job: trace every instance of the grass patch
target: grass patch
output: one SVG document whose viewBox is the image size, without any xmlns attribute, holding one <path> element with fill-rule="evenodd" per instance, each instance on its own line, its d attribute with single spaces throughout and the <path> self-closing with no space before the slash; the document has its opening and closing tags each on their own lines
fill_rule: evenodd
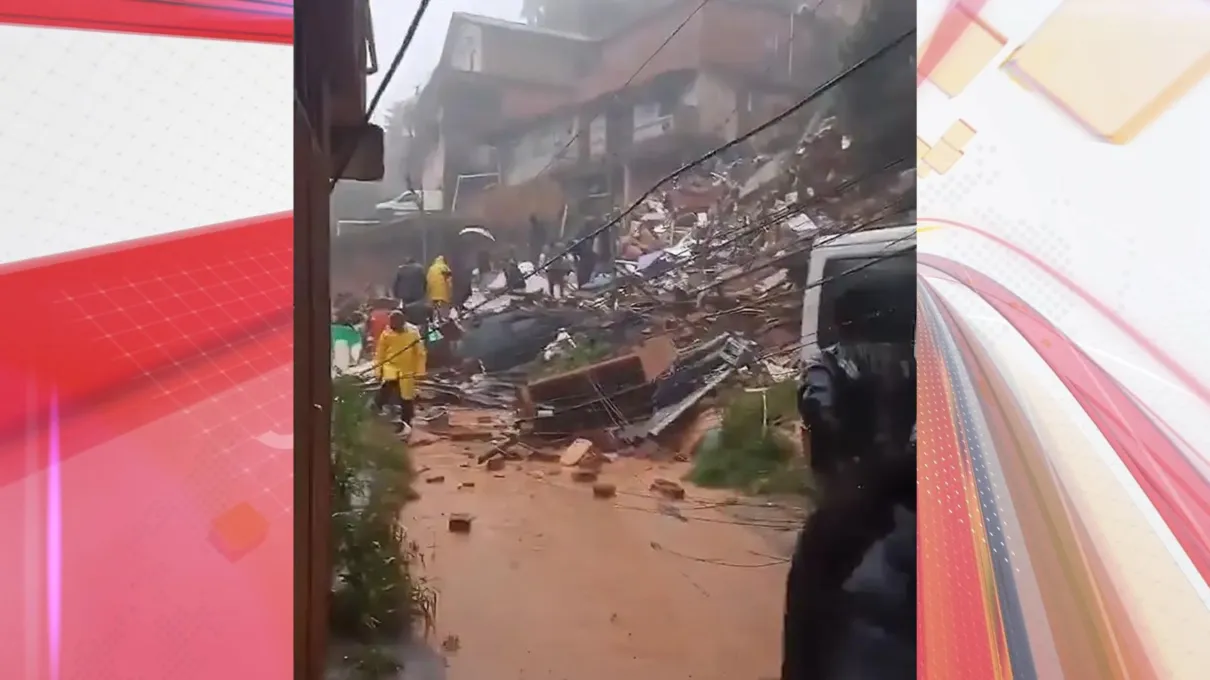
<svg viewBox="0 0 1210 680">
<path fill-rule="evenodd" d="M 786 433 L 772 425 L 797 416 L 796 387 L 792 381 L 774 385 L 764 392 L 735 391 L 729 395 L 724 411 L 722 424 L 716 438 L 706 442 L 696 454 L 692 468 L 686 477 L 693 484 L 707 488 L 726 488 L 761 494 L 800 494 L 809 491 L 810 475 L 795 455 L 795 447 Z"/>
<path fill-rule="evenodd" d="M 613 348 L 606 344 L 594 341 L 584 336 L 578 336 L 573 339 L 577 345 L 564 354 L 554 357 L 549 361 L 540 362 L 535 368 L 533 377 L 545 377 L 575 370 L 608 359 L 613 352 Z"/>
<path fill-rule="evenodd" d="M 400 670 L 392 649 L 418 631 L 428 635 L 435 623 L 437 595 L 418 571 L 425 566 L 419 546 L 408 538 L 398 519 L 403 506 L 417 496 L 411 486 L 415 475 L 405 448 L 387 423 L 369 413 L 360 389 L 352 379 L 337 379 L 334 385 L 333 421 L 332 426 L 333 510 L 332 520 L 333 578 L 329 623 L 333 641 L 355 643 L 359 651 L 350 661 L 361 677 L 378 678 Z"/>
</svg>

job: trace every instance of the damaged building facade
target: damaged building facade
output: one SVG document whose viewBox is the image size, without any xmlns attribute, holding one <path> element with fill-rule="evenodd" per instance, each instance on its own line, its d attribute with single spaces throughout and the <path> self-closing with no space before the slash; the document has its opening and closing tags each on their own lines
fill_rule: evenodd
<svg viewBox="0 0 1210 680">
<path fill-rule="evenodd" d="M 706 3 L 687 0 L 659 3 L 633 22 L 599 39 L 464 13 L 453 14 L 439 65 L 417 101 L 417 132 L 407 163 L 412 185 L 439 199 L 425 209 L 449 213 L 486 226 L 499 233 L 523 230 L 532 214 L 556 226 L 627 204 L 685 161 L 741 135 L 785 109 L 800 96 L 801 85 L 793 83 L 792 13 L 785 3 L 729 0 Z M 758 149 L 793 131 L 774 129 L 749 141 Z"/>
</svg>

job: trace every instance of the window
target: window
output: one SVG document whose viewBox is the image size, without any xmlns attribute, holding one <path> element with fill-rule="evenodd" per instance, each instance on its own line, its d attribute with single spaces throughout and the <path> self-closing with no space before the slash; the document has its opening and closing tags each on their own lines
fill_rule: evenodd
<svg viewBox="0 0 1210 680">
<path fill-rule="evenodd" d="M 910 342 L 914 331 L 916 304 L 916 272 L 915 249 L 909 249 L 890 257 L 830 258 L 824 265 L 821 285 L 817 344 L 822 348 L 837 342 L 838 335 L 834 319 L 838 311 L 843 311 L 846 318 L 855 319 L 854 327 L 860 340 L 868 342 Z M 837 303 L 851 305 L 847 308 L 838 310 Z"/>
</svg>

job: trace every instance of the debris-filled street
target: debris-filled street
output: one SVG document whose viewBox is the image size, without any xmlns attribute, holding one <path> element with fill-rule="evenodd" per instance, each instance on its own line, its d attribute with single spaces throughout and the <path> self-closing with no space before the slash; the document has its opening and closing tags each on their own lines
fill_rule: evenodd
<svg viewBox="0 0 1210 680">
<path fill-rule="evenodd" d="M 847 148 L 826 120 L 803 137 L 797 150 L 696 168 L 653 193 L 633 215 L 602 235 L 612 259 L 582 283 L 573 271 L 556 293 L 538 263 L 507 261 L 513 272 L 473 271 L 476 287 L 445 316 L 407 322 L 426 346 L 425 366 L 398 426 L 415 470 L 417 499 L 403 507 L 401 525 L 424 557 L 422 574 L 438 595 L 429 662 L 404 664 L 410 677 L 478 680 L 485 677 L 665 680 L 669 678 L 757 679 L 777 676 L 788 559 L 809 506 L 813 486 L 796 403 L 801 356 L 824 330 L 823 307 L 836 304 L 836 286 L 809 294 L 829 281 L 828 257 L 870 257 L 855 272 L 899 253 L 913 171 L 893 169 L 853 190 L 817 198 L 802 163 L 803 151 Z M 334 373 L 372 378 L 377 366 L 369 346 L 401 304 L 388 296 L 371 300 L 342 299 L 334 312 Z M 911 257 L 846 280 L 846 287 L 878 279 L 873 287 L 909 291 L 903 305 L 880 294 L 875 316 L 913 315 Z M 479 228 L 474 247 L 496 247 Z M 847 241 L 856 231 L 864 241 L 846 250 Z M 872 312 L 863 308 L 848 312 L 853 319 Z M 883 241 L 866 238 L 885 226 Z M 831 173 L 820 185 L 835 186 Z"/>
<path fill-rule="evenodd" d="M 776 677 L 778 667 L 780 618 L 788 556 L 799 518 L 793 509 L 752 507 L 756 502 L 685 486 L 679 481 L 688 464 L 631 458 L 606 459 L 585 441 L 545 455 L 518 447 L 479 463 L 492 448 L 491 442 L 435 436 L 418 427 L 414 434 L 413 461 L 421 470 L 416 487 L 421 497 L 407 507 L 404 525 L 426 554 L 426 571 L 441 594 L 434 645 L 445 658 L 444 678 L 471 680 L 484 677 L 658 680 L 668 678 L 718 679 Z M 495 417 L 481 412 L 456 410 L 450 414 L 453 429 Z M 406 677 L 426 680 L 435 669 L 417 663 Z"/>
</svg>

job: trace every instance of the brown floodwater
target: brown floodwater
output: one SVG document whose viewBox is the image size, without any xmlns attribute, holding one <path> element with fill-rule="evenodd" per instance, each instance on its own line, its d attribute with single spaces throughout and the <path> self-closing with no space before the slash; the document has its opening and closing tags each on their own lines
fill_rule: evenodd
<svg viewBox="0 0 1210 680">
<path fill-rule="evenodd" d="M 640 460 L 618 460 L 603 467 L 600 480 L 616 484 L 620 495 L 611 500 L 594 499 L 589 486 L 571 481 L 569 471 L 554 463 L 512 462 L 500 473 L 486 471 L 465 456 L 475 446 L 439 442 L 413 449 L 414 463 L 424 472 L 416 485 L 422 497 L 406 507 L 404 525 L 426 555 L 425 573 L 439 592 L 437 628 L 430 647 L 440 650 L 442 641 L 454 635 L 456 651 L 445 653 L 444 667 L 406 673 L 417 680 L 758 680 L 778 677 L 786 552 L 792 532 L 750 526 L 753 520 L 719 504 L 720 496 L 689 488 L 687 500 L 671 504 L 653 497 L 648 488 L 653 478 L 679 479 L 684 469 Z M 469 513 L 475 518 L 469 535 L 451 534 L 447 528 L 449 513 Z M 425 476 L 444 475 L 443 483 L 424 483 Z M 755 522 L 768 523 L 765 512 Z"/>
</svg>

